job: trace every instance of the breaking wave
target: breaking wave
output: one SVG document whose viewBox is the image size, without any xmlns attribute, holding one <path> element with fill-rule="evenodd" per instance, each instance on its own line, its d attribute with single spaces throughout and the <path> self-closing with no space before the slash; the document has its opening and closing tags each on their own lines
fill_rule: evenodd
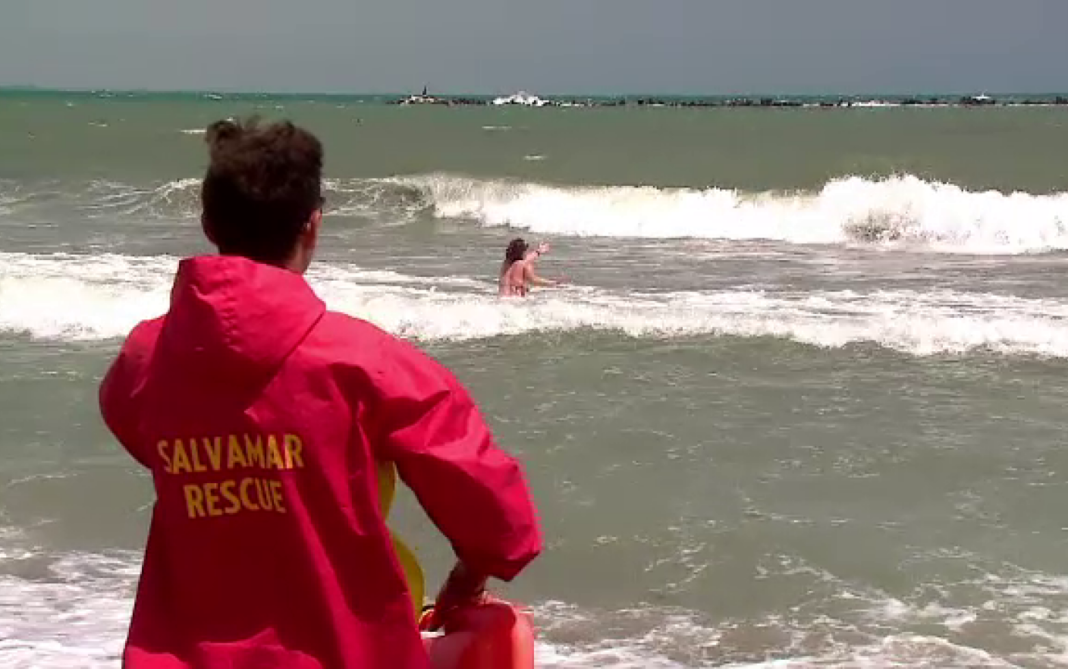
<svg viewBox="0 0 1068 669">
<path fill-rule="evenodd" d="M 393 333 L 422 341 L 458 341 L 535 333 L 590 331 L 616 332 L 635 338 L 665 339 L 702 336 L 747 338 L 772 337 L 826 349 L 867 343 L 917 356 L 985 351 L 999 354 L 1068 357 L 1068 302 L 953 290 L 821 290 L 805 292 L 740 289 L 629 293 L 588 286 L 573 286 L 522 300 L 499 300 L 491 282 L 471 277 L 421 277 L 340 264 L 318 264 L 308 279 L 331 308 L 368 320 Z M 47 255 L 0 253 L 0 331 L 25 333 L 41 339 L 100 340 L 123 336 L 140 320 L 164 313 L 177 258 L 166 257 Z"/>
<path fill-rule="evenodd" d="M 922 245 L 935 250 L 1016 253 L 1068 248 L 1068 193 L 1036 195 L 1026 193 L 970 192 L 952 184 L 929 182 L 909 175 L 873 181 L 855 176 L 831 181 L 817 193 L 748 193 L 727 189 L 668 189 L 648 187 L 563 187 L 495 180 L 476 180 L 440 174 L 398 180 L 424 191 L 437 217 L 470 219 L 484 226 L 507 226 L 550 235 L 655 238 L 697 238 L 727 240 L 769 240 L 801 244 L 881 244 Z"/>
<path fill-rule="evenodd" d="M 941 252 L 1012 254 L 1068 249 L 1068 193 L 1043 194 L 969 191 L 952 184 L 925 181 L 909 175 L 876 180 L 850 176 L 828 182 L 817 192 L 775 192 L 751 193 L 722 188 L 680 189 L 628 186 L 566 186 L 435 174 L 377 179 L 327 179 L 327 212 L 333 216 L 371 219 L 377 223 L 406 224 L 422 215 L 468 221 L 483 227 L 512 227 L 547 235 L 658 239 L 696 238 L 735 241 L 764 240 L 795 244 L 840 244 L 914 248 Z M 198 215 L 199 179 L 188 178 L 142 187 L 100 180 L 81 185 L 0 183 L 0 214 L 29 213 L 37 203 L 69 200 L 69 206 L 87 217 L 189 218 Z"/>
</svg>

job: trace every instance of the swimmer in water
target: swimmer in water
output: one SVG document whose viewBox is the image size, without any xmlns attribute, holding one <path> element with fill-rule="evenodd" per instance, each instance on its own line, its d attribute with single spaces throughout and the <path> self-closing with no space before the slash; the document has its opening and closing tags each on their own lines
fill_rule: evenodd
<svg viewBox="0 0 1068 669">
<path fill-rule="evenodd" d="M 535 250 L 530 250 L 528 244 L 521 238 L 515 238 L 509 244 L 499 273 L 499 297 L 516 296 L 522 297 L 527 295 L 531 285 L 548 286 L 555 286 L 562 285 L 562 281 L 548 279 L 537 275 L 534 270 L 535 261 L 549 251 L 549 244 L 541 242 Z"/>
</svg>

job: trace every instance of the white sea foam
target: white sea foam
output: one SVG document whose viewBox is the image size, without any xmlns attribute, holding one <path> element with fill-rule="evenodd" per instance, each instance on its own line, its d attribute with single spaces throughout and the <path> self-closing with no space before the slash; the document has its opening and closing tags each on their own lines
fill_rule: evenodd
<svg viewBox="0 0 1068 669">
<path fill-rule="evenodd" d="M 808 583 L 804 595 L 791 606 L 759 611 L 744 603 L 738 589 L 711 613 L 642 601 L 646 593 L 632 591 L 630 605 L 608 610 L 544 598 L 525 599 L 538 630 L 537 666 L 547 669 L 695 669 L 699 667 L 972 667 L 1061 667 L 1068 658 L 1068 576 L 1031 569 L 960 550 L 917 554 L 917 560 L 936 570 L 914 584 L 896 584 L 892 593 L 878 580 L 859 579 L 852 569 L 842 575 L 793 553 L 769 553 L 755 563 L 761 582 Z M 35 544 L 18 528 L 0 523 L 0 666 L 30 669 L 114 666 L 128 623 L 140 562 L 139 551 L 54 551 Z"/>
<path fill-rule="evenodd" d="M 579 286 L 540 294 L 525 300 L 497 299 L 493 283 L 470 277 L 422 277 L 352 266 L 319 264 L 308 278 L 330 307 L 370 321 L 391 332 L 414 339 L 458 341 L 521 334 L 588 330 L 620 333 L 635 338 L 664 339 L 695 336 L 774 337 L 829 349 L 866 343 L 916 355 L 959 354 L 980 350 L 1007 355 L 1068 356 L 1068 302 L 948 290 L 815 291 L 811 292 L 732 290 L 631 293 Z M 137 321 L 164 313 L 177 258 L 163 257 L 47 255 L 0 253 L 0 329 L 48 339 L 96 340 L 123 336 Z"/>
<path fill-rule="evenodd" d="M 1016 253 L 1068 248 L 1068 192 L 1049 195 L 968 191 L 952 184 L 929 182 L 909 175 L 874 181 L 854 176 L 829 182 L 817 193 L 748 193 L 716 187 L 702 190 L 643 187 L 568 187 L 495 180 L 483 180 L 445 175 L 429 175 L 395 180 L 422 190 L 439 217 L 472 219 L 485 226 L 510 226 L 545 234 L 645 238 L 699 238 L 733 240 L 770 240 L 803 244 L 874 243 L 924 246 L 936 250 L 982 253 Z"/>
<path fill-rule="evenodd" d="M 1010 569 L 956 585 L 968 589 L 959 596 L 944 594 L 978 620 L 960 627 L 956 608 L 900 602 L 872 589 L 856 589 L 833 577 L 825 597 L 812 592 L 808 600 L 788 614 L 712 620 L 696 611 L 639 604 L 620 610 L 593 610 L 554 600 L 537 603 L 531 608 L 539 634 L 536 650 L 537 666 L 547 669 L 695 669 L 699 667 L 762 668 L 930 666 L 959 667 L 1061 666 L 1065 659 L 1068 585 L 1062 577 Z M 0 666 L 16 669 L 93 669 L 116 666 L 130 617 L 140 557 L 134 551 L 46 553 L 37 549 L 25 552 L 21 566 L 6 564 L 0 575 Z M 836 601 L 850 604 L 836 609 Z M 919 624 L 924 632 L 912 631 Z"/>
</svg>

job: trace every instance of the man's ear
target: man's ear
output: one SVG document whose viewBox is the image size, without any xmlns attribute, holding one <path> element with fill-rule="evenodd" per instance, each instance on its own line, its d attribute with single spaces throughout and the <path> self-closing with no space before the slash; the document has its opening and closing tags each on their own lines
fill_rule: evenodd
<svg viewBox="0 0 1068 669">
<path fill-rule="evenodd" d="M 314 248 L 320 231 L 322 220 L 322 210 L 315 210 L 306 222 L 302 234 L 305 238 L 305 245 Z"/>
<path fill-rule="evenodd" d="M 322 214 L 321 210 L 315 210 L 304 224 L 299 241 L 299 248 L 301 249 L 303 257 L 303 270 L 307 269 L 311 262 L 317 246 L 318 237 L 322 221 Z"/>
</svg>

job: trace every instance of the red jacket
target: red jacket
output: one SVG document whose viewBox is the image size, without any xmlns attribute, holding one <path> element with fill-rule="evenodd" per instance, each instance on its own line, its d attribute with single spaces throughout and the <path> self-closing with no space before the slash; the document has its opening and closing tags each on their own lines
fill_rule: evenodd
<svg viewBox="0 0 1068 669">
<path fill-rule="evenodd" d="M 517 462 L 498 448 L 470 396 L 448 371 L 412 346 L 360 320 L 328 311 L 299 274 L 236 257 L 206 256 L 181 261 L 167 315 L 136 326 L 100 386 L 103 419 L 129 453 L 152 472 L 157 495 L 124 660 L 128 669 L 400 669 L 428 667 L 405 582 L 378 501 L 376 462 L 391 461 L 462 560 L 486 574 L 509 581 L 542 550 L 540 532 L 524 476 Z"/>
</svg>

